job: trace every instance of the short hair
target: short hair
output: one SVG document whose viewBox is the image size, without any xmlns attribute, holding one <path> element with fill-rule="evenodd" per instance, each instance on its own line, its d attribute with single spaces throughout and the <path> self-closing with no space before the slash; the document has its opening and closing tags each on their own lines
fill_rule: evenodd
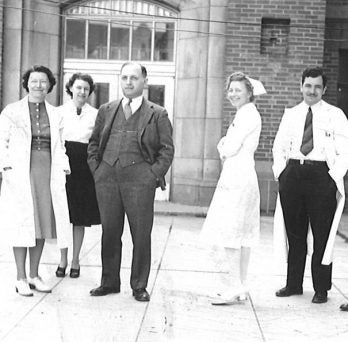
<svg viewBox="0 0 348 342">
<path fill-rule="evenodd" d="M 44 66 L 40 65 L 33 65 L 23 74 L 22 79 L 22 85 L 24 89 L 28 92 L 29 92 L 28 83 L 29 78 L 31 73 L 35 72 L 39 72 L 44 73 L 47 75 L 50 85 L 50 86 L 47 92 L 50 93 L 55 85 L 56 84 L 56 80 L 51 70 L 48 68 Z"/>
<path fill-rule="evenodd" d="M 301 84 L 303 85 L 305 78 L 310 77 L 315 78 L 321 76 L 323 81 L 323 86 L 325 89 L 327 82 L 327 77 L 321 67 L 311 67 L 307 68 L 303 71 L 302 76 Z"/>
<path fill-rule="evenodd" d="M 65 86 L 66 92 L 72 99 L 73 95 L 70 89 L 72 87 L 76 80 L 82 80 L 88 83 L 90 87 L 89 93 L 89 97 L 95 89 L 95 85 L 93 79 L 89 74 L 79 73 L 74 73 L 69 79 Z"/>
<path fill-rule="evenodd" d="M 254 99 L 253 87 L 248 77 L 242 72 L 235 72 L 230 75 L 229 75 L 227 79 L 226 90 L 228 90 L 232 81 L 237 81 L 242 82 L 244 83 L 246 87 L 248 92 L 251 94 L 249 100 L 251 101 L 255 100 Z"/>
<path fill-rule="evenodd" d="M 123 68 L 128 65 L 138 65 L 140 66 L 143 78 L 146 78 L 147 76 L 147 69 L 142 64 L 133 62 L 126 62 L 121 66 L 120 73 L 122 73 Z"/>
</svg>

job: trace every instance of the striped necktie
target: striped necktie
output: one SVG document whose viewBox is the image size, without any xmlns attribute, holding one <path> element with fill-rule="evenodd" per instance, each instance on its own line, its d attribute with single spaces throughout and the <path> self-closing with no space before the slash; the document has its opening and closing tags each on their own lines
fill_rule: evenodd
<svg viewBox="0 0 348 342">
<path fill-rule="evenodd" d="M 312 112 L 311 107 L 309 107 L 306 118 L 302 142 L 300 150 L 305 156 L 310 152 L 312 151 L 313 147 L 313 127 L 312 122 L 313 116 Z"/>
</svg>

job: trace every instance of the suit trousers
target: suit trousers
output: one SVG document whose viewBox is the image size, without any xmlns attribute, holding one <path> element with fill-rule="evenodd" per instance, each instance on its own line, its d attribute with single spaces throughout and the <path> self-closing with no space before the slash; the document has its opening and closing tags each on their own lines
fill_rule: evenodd
<svg viewBox="0 0 348 342">
<path fill-rule="evenodd" d="M 313 287 L 315 291 L 326 291 L 331 288 L 332 270 L 332 264 L 326 265 L 321 264 L 337 204 L 336 197 L 336 192 L 337 188 L 334 180 L 330 177 L 326 163 L 318 165 L 302 165 L 289 163 L 279 178 L 279 194 L 282 207 L 289 246 L 287 276 L 287 287 L 294 289 L 302 289 L 307 251 L 307 236 L 309 223 L 313 234 L 313 253 L 311 261 L 311 268 Z"/>
<path fill-rule="evenodd" d="M 101 285 L 109 287 L 119 288 L 121 283 L 120 278 L 120 272 L 122 252 L 122 236 L 124 228 L 125 213 L 127 215 L 133 244 L 133 249 L 130 284 L 133 290 L 142 288 L 146 288 L 150 271 L 151 261 L 151 233 L 153 224 L 154 210 L 154 199 L 156 187 L 156 178 L 151 169 L 151 164 L 144 162 L 138 163 L 122 168 L 118 160 L 115 165 L 111 167 L 107 162 L 102 161 L 94 174 L 97 198 L 101 217 L 102 229 L 102 272 Z"/>
</svg>

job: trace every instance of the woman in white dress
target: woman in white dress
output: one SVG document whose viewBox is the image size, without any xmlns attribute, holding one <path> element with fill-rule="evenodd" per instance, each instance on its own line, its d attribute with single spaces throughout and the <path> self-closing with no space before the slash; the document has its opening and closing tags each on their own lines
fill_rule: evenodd
<svg viewBox="0 0 348 342">
<path fill-rule="evenodd" d="M 217 186 L 202 229 L 201 239 L 206 243 L 223 248 L 229 269 L 228 278 L 228 286 L 212 304 L 227 304 L 237 299 L 246 300 L 248 292 L 246 282 L 251 247 L 258 243 L 260 226 L 260 197 L 257 177 L 255 169 L 254 153 L 258 146 L 261 129 L 261 120 L 259 112 L 253 102 L 254 96 L 254 88 L 251 82 L 259 85 L 263 90 L 257 90 L 257 94 L 266 93 L 261 83 L 248 77 L 239 71 L 229 76 L 227 82 L 227 97 L 231 103 L 237 110 L 234 121 L 229 127 L 226 135 L 219 142 L 217 147 L 223 166 Z"/>
</svg>

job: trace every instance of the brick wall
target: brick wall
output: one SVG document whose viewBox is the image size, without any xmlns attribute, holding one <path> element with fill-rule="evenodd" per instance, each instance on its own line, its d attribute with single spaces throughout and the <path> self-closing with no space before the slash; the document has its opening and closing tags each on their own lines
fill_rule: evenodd
<svg viewBox="0 0 348 342">
<path fill-rule="evenodd" d="M 262 116 L 263 126 L 259 145 L 256 155 L 256 160 L 263 161 L 272 161 L 271 149 L 278 126 L 285 107 L 292 106 L 301 101 L 301 95 L 299 91 L 299 81 L 303 68 L 310 65 L 322 65 L 323 61 L 324 28 L 326 9 L 326 0 L 235 0 L 229 2 L 226 47 L 226 75 L 236 71 L 242 71 L 253 77 L 257 78 L 264 82 L 268 94 L 257 100 L 256 103 Z M 261 54 L 260 44 L 261 38 L 261 18 L 290 19 L 289 32 L 287 39 L 286 55 L 272 54 Z M 224 121 L 223 133 L 225 132 L 233 112 L 229 103 L 226 99 L 223 107 Z"/>
</svg>

